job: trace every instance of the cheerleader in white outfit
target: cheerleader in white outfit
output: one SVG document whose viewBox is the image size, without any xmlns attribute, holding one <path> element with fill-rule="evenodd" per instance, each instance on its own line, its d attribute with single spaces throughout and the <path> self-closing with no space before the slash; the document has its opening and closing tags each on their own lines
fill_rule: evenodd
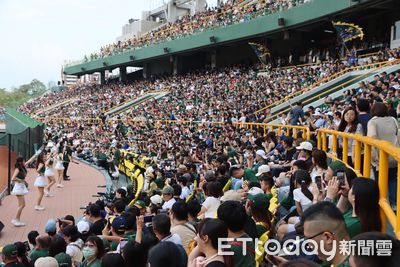
<svg viewBox="0 0 400 267">
<path fill-rule="evenodd" d="M 61 146 L 59 146 L 58 153 L 58 154 L 55 159 L 55 168 L 54 168 L 57 172 L 58 173 L 57 182 L 57 187 L 60 188 L 64 187 L 63 183 L 62 185 L 63 177 L 63 173 L 64 169 L 63 162 L 63 150 Z"/>
<path fill-rule="evenodd" d="M 41 154 L 37 157 L 36 166 L 36 170 L 38 174 L 35 181 L 34 186 L 38 187 L 38 195 L 36 204 L 34 208 L 36 210 L 41 211 L 45 209 L 41 204 L 44 194 L 44 190 L 47 185 L 47 181 L 45 177 L 45 167 L 47 163 L 48 165 L 48 161 L 44 162 L 44 156 L 45 155 Z"/>
<path fill-rule="evenodd" d="M 55 171 L 53 166 L 54 162 L 53 154 L 50 151 L 48 154 L 48 158 L 45 170 L 45 177 L 47 177 L 48 183 L 44 191 L 44 195 L 47 197 L 52 197 L 55 196 L 50 193 L 50 191 L 52 186 L 56 183 L 55 178 Z"/>
<path fill-rule="evenodd" d="M 25 180 L 27 173 L 27 167 L 36 157 L 38 153 L 32 156 L 26 163 L 22 157 L 18 157 L 16 160 L 15 169 L 11 180 L 15 184 L 10 194 L 16 196 L 18 201 L 18 206 L 16 216 L 11 222 L 15 227 L 25 226 L 25 223 L 20 220 L 21 215 L 23 210 L 25 206 L 25 195 L 29 192 L 27 188 L 27 183 Z M 38 152 L 40 153 L 40 149 Z"/>
</svg>

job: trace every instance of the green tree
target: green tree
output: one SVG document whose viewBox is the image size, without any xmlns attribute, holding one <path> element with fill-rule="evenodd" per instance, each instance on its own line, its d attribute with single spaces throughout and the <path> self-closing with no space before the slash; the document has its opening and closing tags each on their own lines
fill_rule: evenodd
<svg viewBox="0 0 400 267">
<path fill-rule="evenodd" d="M 21 85 L 17 88 L 13 88 L 9 91 L 0 88 L 0 107 L 10 107 L 15 108 L 31 99 L 35 98 L 41 95 L 47 91 L 46 87 L 43 83 L 36 79 L 33 79 L 30 83 Z"/>
</svg>

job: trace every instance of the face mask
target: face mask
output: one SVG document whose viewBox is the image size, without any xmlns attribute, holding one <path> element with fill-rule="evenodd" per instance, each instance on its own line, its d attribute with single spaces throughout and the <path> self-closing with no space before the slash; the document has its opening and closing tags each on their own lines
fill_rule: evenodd
<svg viewBox="0 0 400 267">
<path fill-rule="evenodd" d="M 84 247 L 82 251 L 83 254 L 85 259 L 87 259 L 87 260 L 95 256 L 95 250 L 92 248 L 88 247 Z"/>
</svg>

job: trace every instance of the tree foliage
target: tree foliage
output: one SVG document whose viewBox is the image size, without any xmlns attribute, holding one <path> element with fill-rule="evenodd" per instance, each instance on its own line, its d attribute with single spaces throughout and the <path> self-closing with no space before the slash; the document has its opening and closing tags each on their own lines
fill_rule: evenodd
<svg viewBox="0 0 400 267">
<path fill-rule="evenodd" d="M 39 96 L 46 92 L 47 88 L 43 83 L 36 79 L 33 79 L 30 83 L 21 85 L 17 88 L 14 88 L 10 91 L 5 90 L 0 88 L 0 107 L 10 107 L 15 108 L 31 99 Z"/>
</svg>

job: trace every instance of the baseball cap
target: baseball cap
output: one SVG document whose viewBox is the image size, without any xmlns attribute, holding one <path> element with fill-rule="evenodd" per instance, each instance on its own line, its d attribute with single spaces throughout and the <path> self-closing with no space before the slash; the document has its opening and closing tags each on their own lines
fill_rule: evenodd
<svg viewBox="0 0 400 267">
<path fill-rule="evenodd" d="M 5 256 L 8 257 L 16 257 L 18 253 L 17 248 L 14 244 L 6 244 L 8 245 L 4 246 L 1 253 Z"/>
<path fill-rule="evenodd" d="M 249 195 L 264 194 L 263 190 L 261 188 L 257 187 L 253 187 L 249 189 L 248 194 Z"/>
<path fill-rule="evenodd" d="M 173 187 L 169 186 L 165 186 L 162 190 L 162 194 L 169 194 L 173 195 L 174 194 L 174 190 Z"/>
<path fill-rule="evenodd" d="M 241 197 L 239 193 L 233 190 L 229 190 L 225 192 L 223 196 L 222 196 L 220 200 L 223 202 L 228 201 L 241 201 Z"/>
<path fill-rule="evenodd" d="M 159 195 L 154 195 L 151 197 L 150 198 L 151 203 L 153 203 L 155 205 L 160 205 L 162 202 L 162 197 Z"/>
<path fill-rule="evenodd" d="M 254 206 L 260 209 L 268 210 L 269 206 L 269 201 L 270 199 L 266 194 L 262 193 L 258 193 L 260 194 L 251 195 L 249 194 L 247 198 L 252 202 Z"/>
<path fill-rule="evenodd" d="M 116 230 L 121 230 L 125 228 L 125 219 L 123 217 L 119 216 L 117 216 L 117 218 L 116 216 L 112 222 L 112 228 L 114 228 Z"/>
<path fill-rule="evenodd" d="M 139 207 L 137 208 L 141 209 L 146 207 L 145 203 L 141 200 L 137 200 L 134 204 L 134 206 Z"/>
<path fill-rule="evenodd" d="M 45 232 L 47 233 L 51 233 L 56 232 L 56 221 L 53 219 L 49 219 L 46 224 L 45 227 Z"/>
<path fill-rule="evenodd" d="M 78 222 L 77 225 L 78 232 L 82 234 L 86 234 L 89 231 L 90 227 L 89 223 L 85 221 L 82 220 Z"/>
<path fill-rule="evenodd" d="M 305 141 L 300 144 L 301 145 L 295 148 L 298 150 L 304 150 L 311 151 L 313 150 L 313 146 L 310 142 L 306 141 Z"/>
<path fill-rule="evenodd" d="M 70 256 L 67 254 L 63 252 L 62 252 L 58 254 L 54 256 L 54 257 L 58 263 L 60 267 L 61 266 L 71 266 L 72 261 Z"/>
<path fill-rule="evenodd" d="M 268 159 L 267 158 L 265 151 L 260 149 L 261 150 L 257 150 L 256 153 L 256 155 L 258 155 L 264 159 Z"/>
<path fill-rule="evenodd" d="M 270 172 L 270 166 L 268 165 L 261 165 L 258 169 L 258 171 L 256 175 L 256 176 L 260 176 L 264 173 Z"/>
<path fill-rule="evenodd" d="M 41 257 L 36 260 L 34 266 L 37 267 L 59 267 L 59 265 L 56 259 L 52 257 Z"/>
</svg>

